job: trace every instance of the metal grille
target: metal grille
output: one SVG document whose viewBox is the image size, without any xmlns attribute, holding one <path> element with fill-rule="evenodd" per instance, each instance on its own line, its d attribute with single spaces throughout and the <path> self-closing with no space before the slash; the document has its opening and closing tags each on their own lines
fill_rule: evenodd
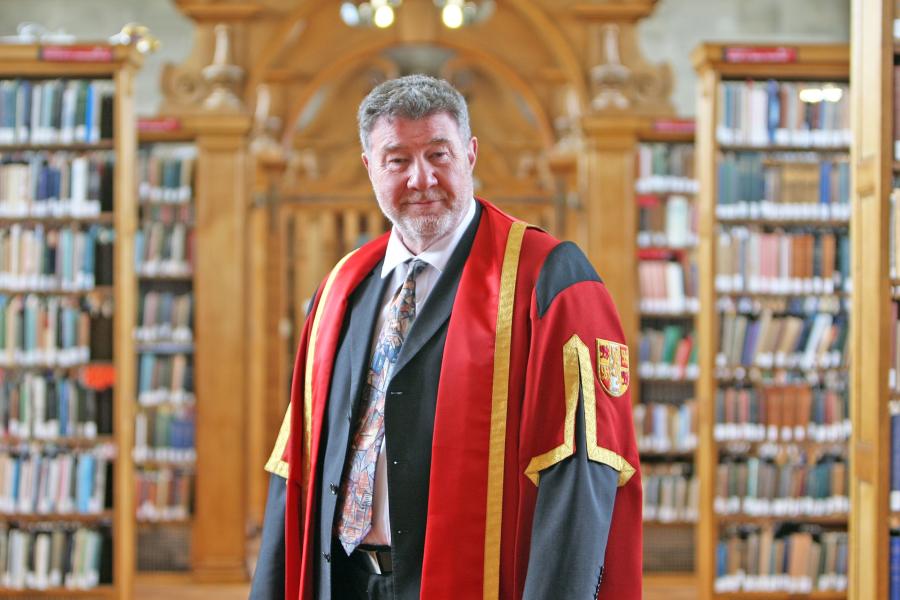
<svg viewBox="0 0 900 600">
<path fill-rule="evenodd" d="M 644 554 L 644 572 L 650 573 L 655 572 L 693 572 L 695 555 L 694 528 L 689 526 L 681 527 L 645 525 L 643 542 Z"/>
<path fill-rule="evenodd" d="M 138 531 L 137 564 L 138 571 L 166 572 L 171 571 L 190 571 L 190 557 L 191 553 L 190 540 L 190 527 L 166 525 L 152 525 Z"/>
</svg>

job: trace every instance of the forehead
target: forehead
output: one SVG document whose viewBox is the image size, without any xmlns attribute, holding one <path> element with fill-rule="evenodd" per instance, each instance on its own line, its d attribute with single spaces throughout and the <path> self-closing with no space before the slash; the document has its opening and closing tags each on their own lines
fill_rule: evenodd
<svg viewBox="0 0 900 600">
<path fill-rule="evenodd" d="M 439 112 L 420 119 L 409 119 L 400 117 L 382 116 L 375 123 L 370 134 L 370 141 L 373 149 L 381 149 L 398 146 L 411 147 L 429 145 L 436 140 L 448 140 L 452 143 L 461 143 L 458 125 L 454 118 L 446 112 Z"/>
</svg>

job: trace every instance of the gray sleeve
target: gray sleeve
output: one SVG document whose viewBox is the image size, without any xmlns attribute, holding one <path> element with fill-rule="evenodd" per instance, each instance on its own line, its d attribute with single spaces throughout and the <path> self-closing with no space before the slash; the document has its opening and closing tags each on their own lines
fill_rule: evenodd
<svg viewBox="0 0 900 600">
<path fill-rule="evenodd" d="M 589 461 L 585 445 L 583 397 L 580 397 L 576 421 L 576 451 L 574 455 L 540 473 L 537 501 L 533 522 L 529 560 L 523 600 L 546 600 L 552 598 L 564 598 L 568 600 L 588 600 L 597 597 L 602 580 L 605 552 L 618 482 L 619 473 L 607 465 Z"/>
<path fill-rule="evenodd" d="M 284 524 L 286 493 L 286 480 L 276 475 L 271 474 L 264 519 L 261 544 L 248 600 L 283 600 L 285 588 L 284 567 L 285 569 Z"/>
</svg>

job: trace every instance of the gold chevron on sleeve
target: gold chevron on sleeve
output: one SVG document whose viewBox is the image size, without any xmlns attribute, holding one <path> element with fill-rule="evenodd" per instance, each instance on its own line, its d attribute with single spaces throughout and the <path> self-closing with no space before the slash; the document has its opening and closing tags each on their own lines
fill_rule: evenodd
<svg viewBox="0 0 900 600">
<path fill-rule="evenodd" d="M 289 466 L 287 462 L 282 459 L 290 432 L 291 410 L 291 404 L 289 404 L 282 422 L 277 439 L 272 452 L 265 466 L 266 471 L 287 479 Z"/>
<path fill-rule="evenodd" d="M 619 473 L 618 486 L 626 485 L 636 470 L 620 455 L 608 449 L 600 447 L 597 442 L 596 400 L 593 369 L 588 347 L 577 335 L 573 335 L 563 347 L 564 381 L 566 412 L 563 444 L 531 459 L 524 474 L 537 486 L 539 482 L 540 472 L 558 463 L 574 454 L 575 417 L 578 404 L 579 390 L 584 395 L 585 440 L 588 458 L 595 462 L 608 465 Z"/>
</svg>

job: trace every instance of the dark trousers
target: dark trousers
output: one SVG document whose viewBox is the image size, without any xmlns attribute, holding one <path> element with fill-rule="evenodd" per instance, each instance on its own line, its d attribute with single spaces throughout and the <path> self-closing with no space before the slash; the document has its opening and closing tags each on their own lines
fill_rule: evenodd
<svg viewBox="0 0 900 600">
<path fill-rule="evenodd" d="M 352 557 L 347 556 L 342 546 L 337 540 L 332 540 L 332 600 L 390 600 L 393 596 L 393 583 L 391 574 L 381 575 L 373 573 L 367 566 L 364 557 L 354 553 Z"/>
</svg>

